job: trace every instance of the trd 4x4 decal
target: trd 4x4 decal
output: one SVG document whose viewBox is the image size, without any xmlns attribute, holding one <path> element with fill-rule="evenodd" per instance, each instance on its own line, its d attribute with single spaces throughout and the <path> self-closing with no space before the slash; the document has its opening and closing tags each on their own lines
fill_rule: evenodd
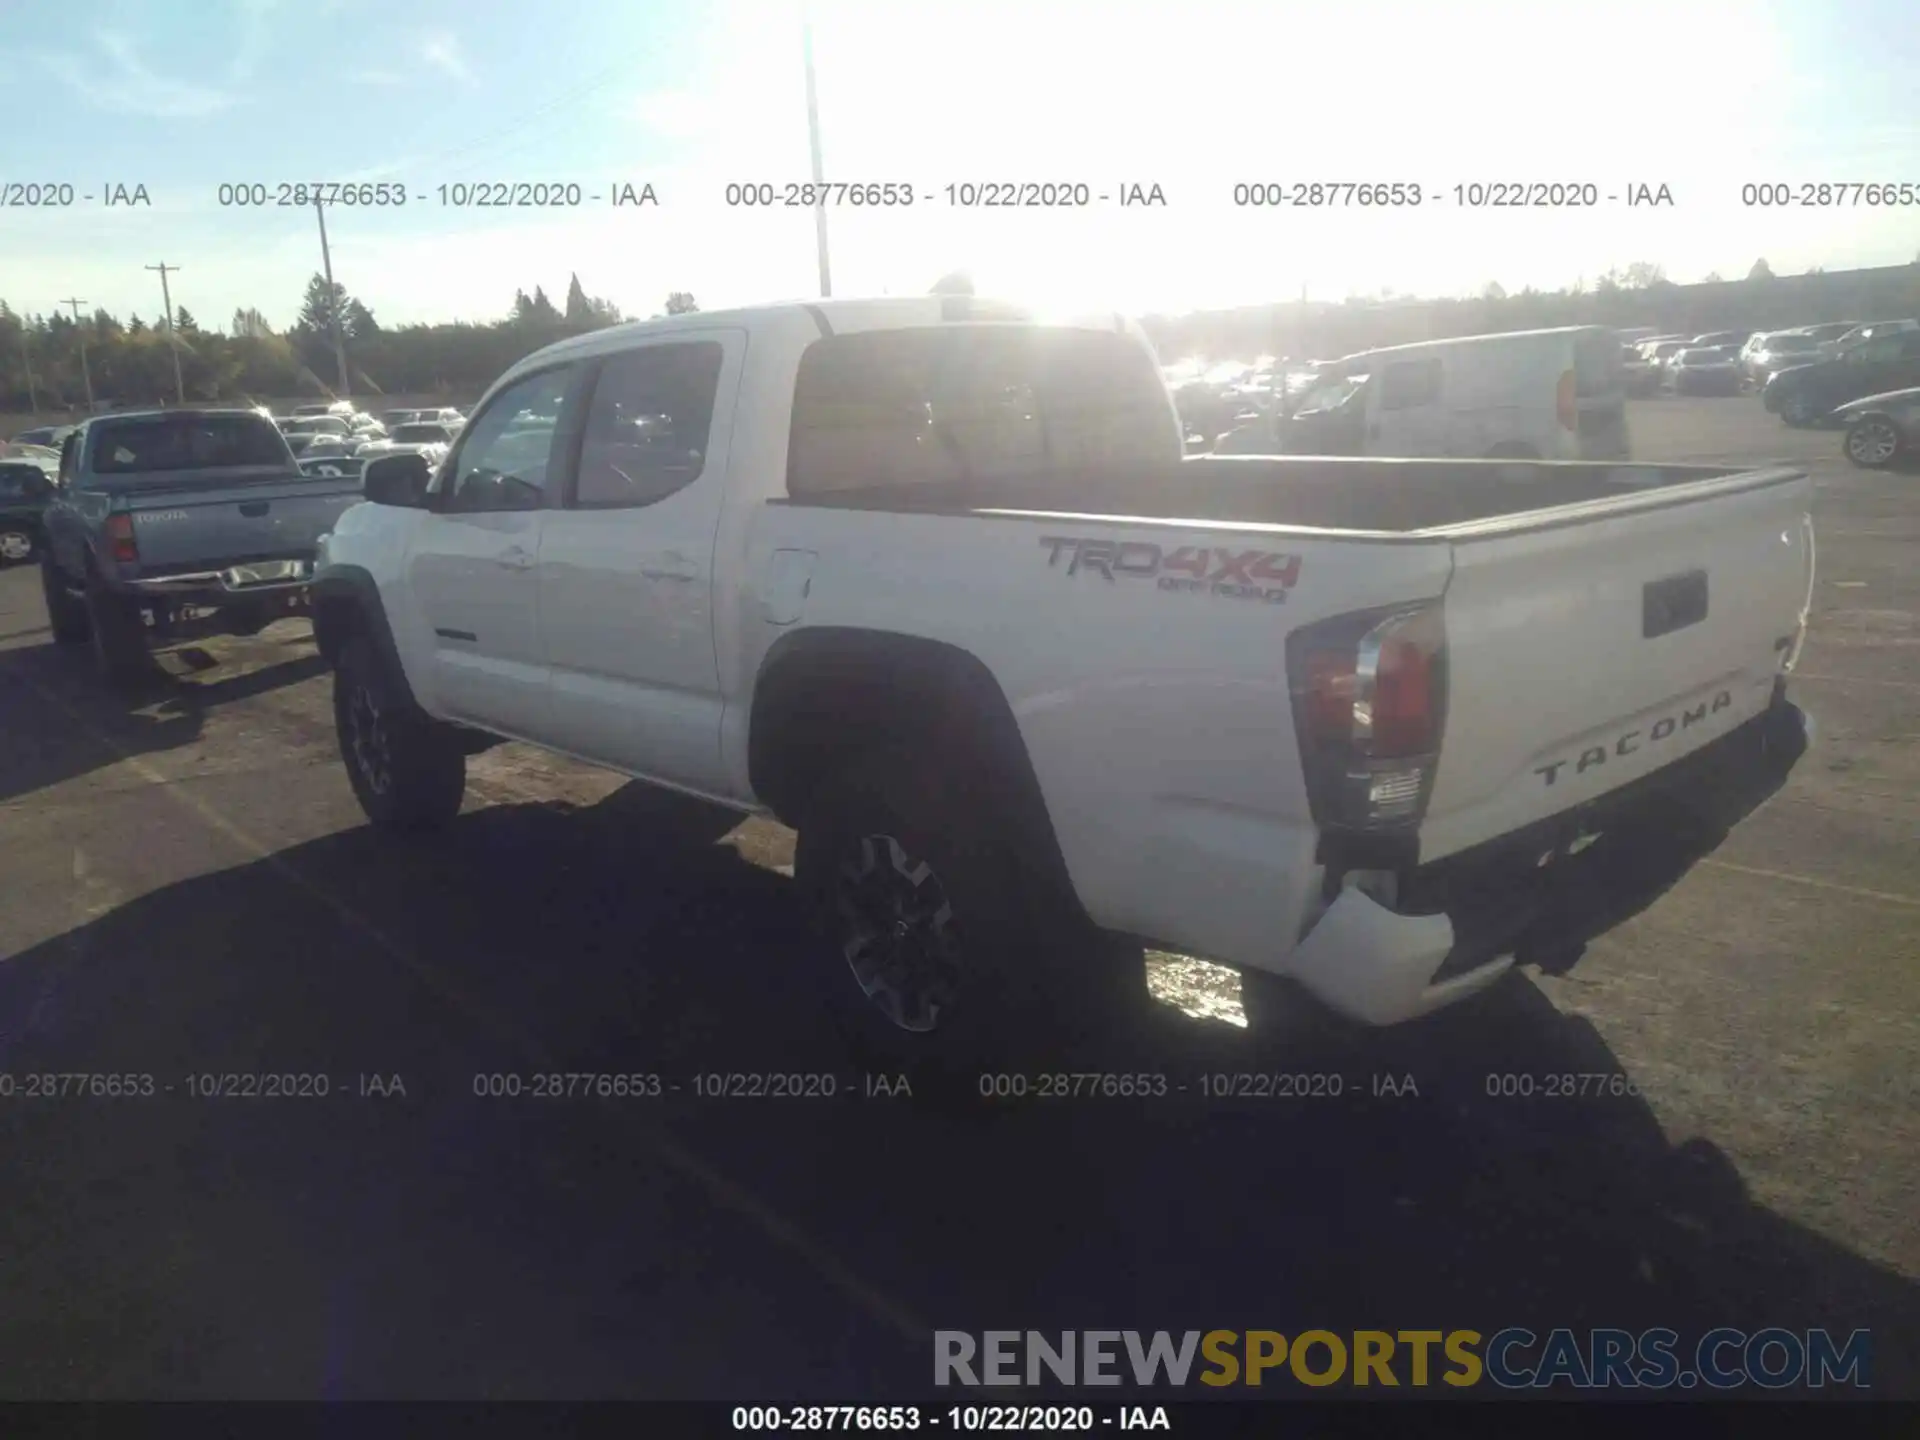
<svg viewBox="0 0 1920 1440">
<path fill-rule="evenodd" d="M 1118 578 L 1154 579 L 1159 589 L 1282 603 L 1299 578 L 1300 556 L 1254 549 L 1184 546 L 1170 550 L 1151 542 L 1042 536 L 1039 543 L 1049 549 L 1049 568 L 1059 568 L 1064 555 L 1069 577 L 1089 570 L 1111 583 Z"/>
</svg>

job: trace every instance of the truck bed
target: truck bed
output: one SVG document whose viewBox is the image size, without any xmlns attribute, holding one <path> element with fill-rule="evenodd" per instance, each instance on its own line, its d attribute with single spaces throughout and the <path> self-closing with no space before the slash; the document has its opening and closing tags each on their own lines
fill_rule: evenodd
<svg viewBox="0 0 1920 1440">
<path fill-rule="evenodd" d="M 837 490 L 790 499 L 791 505 L 928 514 L 1074 514 L 1106 520 L 1220 526 L 1253 526 L 1427 538 L 1469 529 L 1486 534 L 1508 520 L 1530 527 L 1663 503 L 1677 503 L 1802 478 L 1794 468 L 1563 462 L 1202 456 L 1172 466 L 1031 477 L 982 477 L 965 484 Z"/>
</svg>

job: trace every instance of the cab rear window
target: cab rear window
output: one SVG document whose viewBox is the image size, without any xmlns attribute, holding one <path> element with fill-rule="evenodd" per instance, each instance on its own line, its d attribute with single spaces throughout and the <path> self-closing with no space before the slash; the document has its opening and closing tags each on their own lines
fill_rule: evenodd
<svg viewBox="0 0 1920 1440">
<path fill-rule="evenodd" d="M 787 488 L 794 497 L 853 490 L 908 488 L 1077 470 L 1103 464 L 1178 461 L 1177 431 L 1155 359 L 1147 349 L 1119 333 L 1031 325 L 975 323 L 856 332 L 819 339 L 802 355 L 795 386 Z"/>
<path fill-rule="evenodd" d="M 191 469 L 290 465 L 286 444 L 271 423 L 249 416 L 223 417 L 165 417 L 120 423 L 100 428 L 92 445 L 92 471 L 102 475 L 169 472 Z"/>
</svg>

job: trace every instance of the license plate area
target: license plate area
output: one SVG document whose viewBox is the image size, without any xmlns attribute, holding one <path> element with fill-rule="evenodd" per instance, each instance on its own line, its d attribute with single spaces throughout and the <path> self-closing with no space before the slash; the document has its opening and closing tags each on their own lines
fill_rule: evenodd
<svg viewBox="0 0 1920 1440">
<path fill-rule="evenodd" d="M 1708 613 L 1708 575 L 1703 569 L 1647 583 L 1643 589 L 1643 638 L 1655 638 L 1687 628 L 1704 620 Z"/>
<path fill-rule="evenodd" d="M 254 563 L 230 567 L 221 572 L 222 586 L 229 591 L 242 591 L 257 588 L 303 583 L 311 577 L 311 562 L 304 560 L 285 560 Z"/>
</svg>

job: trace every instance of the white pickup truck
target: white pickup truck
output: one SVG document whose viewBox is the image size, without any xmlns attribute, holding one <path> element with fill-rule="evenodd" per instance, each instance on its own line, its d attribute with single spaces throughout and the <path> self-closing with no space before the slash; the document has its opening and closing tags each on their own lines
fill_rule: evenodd
<svg viewBox="0 0 1920 1440">
<path fill-rule="evenodd" d="M 1181 429 L 1150 345 L 1129 321 L 1047 324 L 970 297 L 791 304 L 619 326 L 543 349 L 499 379 L 438 468 L 406 455 L 369 465 L 366 494 L 324 541 L 313 589 L 317 640 L 334 667 L 340 745 L 355 792 L 376 825 L 416 830 L 448 823 L 461 806 L 467 754 L 509 736 L 794 826 L 797 884 L 831 937 L 821 978 L 864 1043 L 943 1053 L 997 1032 L 1013 1006 L 1072 1004 L 1061 986 L 1096 983 L 1098 931 L 1290 980 L 1363 1023 L 1397 1023 L 1479 990 L 1507 969 L 1543 872 L 1578 875 L 1582 847 L 1677 796 L 1723 797 L 1805 749 L 1805 722 L 1783 686 L 1804 635 L 1814 559 L 1804 472 L 1596 463 L 1184 457 Z"/>
</svg>

